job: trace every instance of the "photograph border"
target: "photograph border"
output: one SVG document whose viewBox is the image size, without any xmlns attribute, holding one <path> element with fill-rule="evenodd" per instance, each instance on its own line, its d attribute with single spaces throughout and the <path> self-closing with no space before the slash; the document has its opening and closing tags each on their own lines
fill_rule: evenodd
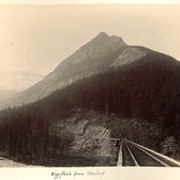
<svg viewBox="0 0 180 180">
<path fill-rule="evenodd" d="M 98 167 L 64 168 L 45 168 L 39 167 L 31 168 L 26 168 L 0 168 L 0 180 L 32 180 L 33 178 L 39 180 L 65 180 L 74 179 L 79 180 L 83 179 L 90 180 L 100 180 L 98 179 L 105 180 L 133 180 L 161 180 L 159 179 L 168 180 L 180 180 L 180 168 L 170 168 L 144 167 L 140 168 L 132 167 L 133 168 L 127 167 Z M 65 3 L 65 1 L 55 0 L 51 1 L 51 0 L 32 1 L 28 2 L 28 0 L 19 0 L 11 1 L 13 0 L 6 1 L 8 0 L 1 0 L 0 4 L 35 4 L 56 4 L 60 5 Z M 180 3 L 180 0 L 153 1 L 154 0 L 144 1 L 137 1 L 139 0 L 134 1 L 130 0 L 126 1 L 108 1 L 112 4 L 120 3 L 119 4 L 128 2 L 129 4 L 133 3 L 156 3 L 154 2 L 165 4 L 163 3 L 172 4 L 176 4 Z M 83 1 L 86 5 L 87 2 L 81 0 L 79 3 L 81 4 Z M 71 2 L 66 4 L 72 4 L 72 0 Z M 103 3 L 103 1 L 99 2 L 96 3 Z M 77 2 L 77 0 L 73 2 Z M 109 2 L 104 1 L 107 3 Z M 76 177 L 75 175 L 76 172 Z"/>
</svg>

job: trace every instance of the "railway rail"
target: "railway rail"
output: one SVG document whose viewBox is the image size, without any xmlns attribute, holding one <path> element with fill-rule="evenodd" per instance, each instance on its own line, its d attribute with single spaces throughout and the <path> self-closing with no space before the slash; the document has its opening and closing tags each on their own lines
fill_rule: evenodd
<svg viewBox="0 0 180 180">
<path fill-rule="evenodd" d="M 180 163 L 168 157 L 156 152 L 152 150 L 135 143 L 128 140 L 121 140 L 119 147 L 119 152 L 117 166 L 136 166 L 136 167 L 140 166 L 159 167 L 180 167 Z"/>
</svg>

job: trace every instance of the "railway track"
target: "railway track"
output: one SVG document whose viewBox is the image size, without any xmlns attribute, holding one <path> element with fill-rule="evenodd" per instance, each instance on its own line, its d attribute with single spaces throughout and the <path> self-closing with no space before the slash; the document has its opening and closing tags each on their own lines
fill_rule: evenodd
<svg viewBox="0 0 180 180">
<path fill-rule="evenodd" d="M 118 159 L 117 166 L 136 166 L 136 167 L 140 166 L 159 167 L 180 167 L 180 163 L 156 152 L 151 150 L 147 148 L 132 142 L 127 140 L 122 140 L 120 144 L 119 153 Z"/>
</svg>

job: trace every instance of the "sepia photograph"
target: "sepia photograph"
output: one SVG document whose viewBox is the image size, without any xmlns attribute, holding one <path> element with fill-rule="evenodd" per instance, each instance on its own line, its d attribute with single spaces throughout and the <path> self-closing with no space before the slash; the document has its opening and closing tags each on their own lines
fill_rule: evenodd
<svg viewBox="0 0 180 180">
<path fill-rule="evenodd" d="M 132 167 L 136 168 L 149 167 L 160 168 L 170 167 L 177 170 L 180 165 L 180 39 L 180 5 L 170 4 L 65 4 L 58 5 L 28 4 L 0 4 L 0 165 L 0 169 L 7 168 L 43 168 L 48 167 L 65 168 L 96 167 L 125 168 Z M 72 176 L 71 172 L 61 170 L 61 173 L 51 172 L 52 179 L 58 180 L 64 176 Z M 87 171 L 88 176 L 103 176 L 106 171 Z M 74 172 L 73 176 L 84 176 L 83 173 Z"/>
</svg>

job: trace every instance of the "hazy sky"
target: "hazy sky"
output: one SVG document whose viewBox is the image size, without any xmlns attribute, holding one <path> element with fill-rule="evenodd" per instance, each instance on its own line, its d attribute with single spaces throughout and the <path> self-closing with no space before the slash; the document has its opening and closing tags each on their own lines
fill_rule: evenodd
<svg viewBox="0 0 180 180">
<path fill-rule="evenodd" d="M 81 46 L 93 38 L 100 32 L 105 32 L 110 35 L 117 35 L 122 37 L 127 44 L 132 45 L 142 45 L 170 55 L 180 60 L 180 5 L 73 5 L 56 5 L 37 6 L 29 5 L 25 6 L 21 5 L 0 5 L 0 71 L 9 71 L 32 70 L 39 73 L 46 74 L 53 70 L 59 63 L 75 51 Z"/>
</svg>

